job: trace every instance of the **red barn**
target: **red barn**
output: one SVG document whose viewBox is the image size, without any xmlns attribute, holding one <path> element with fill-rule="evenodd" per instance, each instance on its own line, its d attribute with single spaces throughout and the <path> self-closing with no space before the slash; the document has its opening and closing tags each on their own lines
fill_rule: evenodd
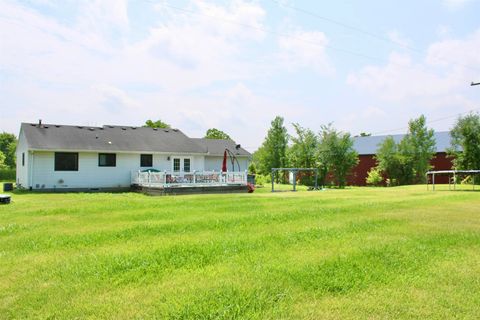
<svg viewBox="0 0 480 320">
<path fill-rule="evenodd" d="M 350 185 L 365 186 L 368 173 L 370 169 L 376 166 L 375 154 L 379 146 L 388 135 L 383 136 L 354 137 L 354 147 L 359 155 L 359 164 L 353 169 L 351 174 L 348 179 L 348 184 Z M 451 159 L 447 157 L 446 149 L 450 147 L 450 133 L 448 132 L 435 132 L 436 146 L 436 155 L 431 162 L 433 168 L 432 170 L 452 170 L 452 163 Z M 441 183 L 448 183 L 448 176 L 436 176 L 436 182 Z M 390 135 L 397 143 L 401 141 L 404 136 L 402 133 L 398 135 Z"/>
</svg>

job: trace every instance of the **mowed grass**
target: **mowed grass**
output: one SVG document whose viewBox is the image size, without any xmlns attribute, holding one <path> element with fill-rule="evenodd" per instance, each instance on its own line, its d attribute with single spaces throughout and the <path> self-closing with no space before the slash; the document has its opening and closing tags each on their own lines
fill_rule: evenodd
<svg viewBox="0 0 480 320">
<path fill-rule="evenodd" d="M 151 197 L 134 193 L 100 194 L 16 194 L 11 205 L 0 206 L 0 318 L 101 318 L 124 319 L 138 318 L 181 319 L 321 319 L 478 318 L 480 314 L 480 193 L 468 191 L 447 191 L 427 192 L 424 186 L 388 188 L 357 188 L 337 190 L 270 193 L 267 186 L 253 194 L 240 194 Z"/>
</svg>

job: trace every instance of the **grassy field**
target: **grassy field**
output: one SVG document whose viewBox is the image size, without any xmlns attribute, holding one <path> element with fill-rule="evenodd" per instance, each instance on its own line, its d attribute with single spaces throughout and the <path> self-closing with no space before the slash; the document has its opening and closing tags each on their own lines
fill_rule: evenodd
<svg viewBox="0 0 480 320">
<path fill-rule="evenodd" d="M 16 194 L 11 205 L 0 206 L 0 318 L 113 318 L 117 319 L 136 318 L 207 319 L 219 318 L 320 319 L 478 318 L 480 314 L 480 193 L 468 191 L 446 192 L 427 192 L 424 186 L 389 188 L 358 188 L 339 190 L 270 193 L 267 187 L 253 194 L 204 195 L 168 197 L 152 197 L 131 193 L 107 194 Z"/>
</svg>

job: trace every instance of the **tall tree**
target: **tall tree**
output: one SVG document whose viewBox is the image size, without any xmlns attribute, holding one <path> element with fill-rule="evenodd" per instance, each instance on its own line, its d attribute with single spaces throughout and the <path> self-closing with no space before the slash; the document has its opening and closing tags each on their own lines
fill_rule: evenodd
<svg viewBox="0 0 480 320">
<path fill-rule="evenodd" d="M 284 125 L 284 119 L 278 115 L 271 123 L 271 126 L 262 145 L 256 153 L 257 153 L 260 171 L 265 174 L 270 172 L 271 168 L 282 167 L 286 164 L 286 153 L 288 141 L 288 136 L 286 127 Z M 277 173 L 276 178 L 277 182 L 279 181 L 279 177 Z"/>
<path fill-rule="evenodd" d="M 400 153 L 409 158 L 413 171 L 413 183 L 421 183 L 425 181 L 425 173 L 432 168 L 430 162 L 436 153 L 436 143 L 434 135 L 434 130 L 426 128 L 426 119 L 424 115 L 419 116 L 421 117 L 409 121 L 409 131 L 403 140 L 399 147 Z"/>
<path fill-rule="evenodd" d="M 358 164 L 358 155 L 353 146 L 353 140 L 349 133 L 343 133 L 336 130 L 330 126 L 323 126 L 320 135 L 322 139 L 319 152 L 324 154 L 324 158 L 328 163 L 329 170 L 334 174 L 335 181 L 338 187 L 343 188 L 346 184 L 348 175 L 354 166 Z"/>
<path fill-rule="evenodd" d="M 4 156 L 3 152 L 0 151 L 0 169 L 6 169 L 7 167 L 5 163 L 5 158 L 6 160 L 5 154 Z"/>
<path fill-rule="evenodd" d="M 294 167 L 310 168 L 317 167 L 317 156 L 318 138 L 316 134 L 311 130 L 306 128 L 301 127 L 298 123 L 293 123 L 296 135 L 291 137 L 292 143 L 291 147 L 287 148 L 287 157 L 289 166 Z M 311 184 L 313 180 L 311 177 L 306 176 L 302 176 L 301 179 L 303 184 Z"/>
<path fill-rule="evenodd" d="M 226 133 L 218 129 L 214 128 L 209 128 L 206 133 L 205 138 L 210 139 L 211 139 L 232 140 L 230 136 Z"/>
<path fill-rule="evenodd" d="M 377 168 L 385 175 L 390 179 L 390 183 L 394 185 L 399 183 L 399 177 L 401 176 L 402 168 L 402 161 L 398 151 L 398 145 L 390 135 L 389 137 L 385 138 L 379 146 L 376 153 L 375 158 L 377 162 Z"/>
<path fill-rule="evenodd" d="M 4 164 L 6 166 L 11 168 L 15 168 L 16 163 L 15 154 L 16 146 L 17 142 L 16 135 L 4 132 L 0 134 L 0 152 L 2 152 L 5 157 Z"/>
<path fill-rule="evenodd" d="M 418 118 L 409 121 L 409 131 L 397 145 L 391 136 L 387 138 L 379 145 L 376 156 L 378 167 L 390 180 L 392 184 L 398 184 L 402 185 L 425 182 L 425 174 L 431 167 L 430 162 L 436 153 L 435 146 L 434 130 L 426 128 L 426 119 L 423 115 Z"/>
<path fill-rule="evenodd" d="M 454 165 L 456 169 L 463 170 L 469 170 L 480 169 L 480 117 L 478 113 L 472 113 L 470 114 L 459 118 L 456 122 L 451 134 L 452 139 L 451 142 L 452 146 L 449 150 L 449 154 L 454 157 Z"/>
<path fill-rule="evenodd" d="M 159 119 L 160 120 L 154 121 L 153 121 L 149 119 L 149 120 L 146 121 L 144 126 L 142 127 L 160 128 L 169 128 L 172 127 L 168 124 Z"/>
</svg>

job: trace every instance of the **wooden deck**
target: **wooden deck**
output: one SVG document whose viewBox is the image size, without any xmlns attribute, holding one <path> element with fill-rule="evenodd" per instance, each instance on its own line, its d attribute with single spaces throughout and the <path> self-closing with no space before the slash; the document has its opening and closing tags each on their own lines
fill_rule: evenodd
<svg viewBox="0 0 480 320">
<path fill-rule="evenodd" d="M 245 185 L 229 185 L 219 186 L 213 185 L 211 186 L 180 186 L 158 187 L 138 186 L 134 186 L 133 189 L 134 191 L 154 196 L 169 195 L 201 194 L 208 194 L 231 193 L 247 193 L 249 188 Z"/>
</svg>

